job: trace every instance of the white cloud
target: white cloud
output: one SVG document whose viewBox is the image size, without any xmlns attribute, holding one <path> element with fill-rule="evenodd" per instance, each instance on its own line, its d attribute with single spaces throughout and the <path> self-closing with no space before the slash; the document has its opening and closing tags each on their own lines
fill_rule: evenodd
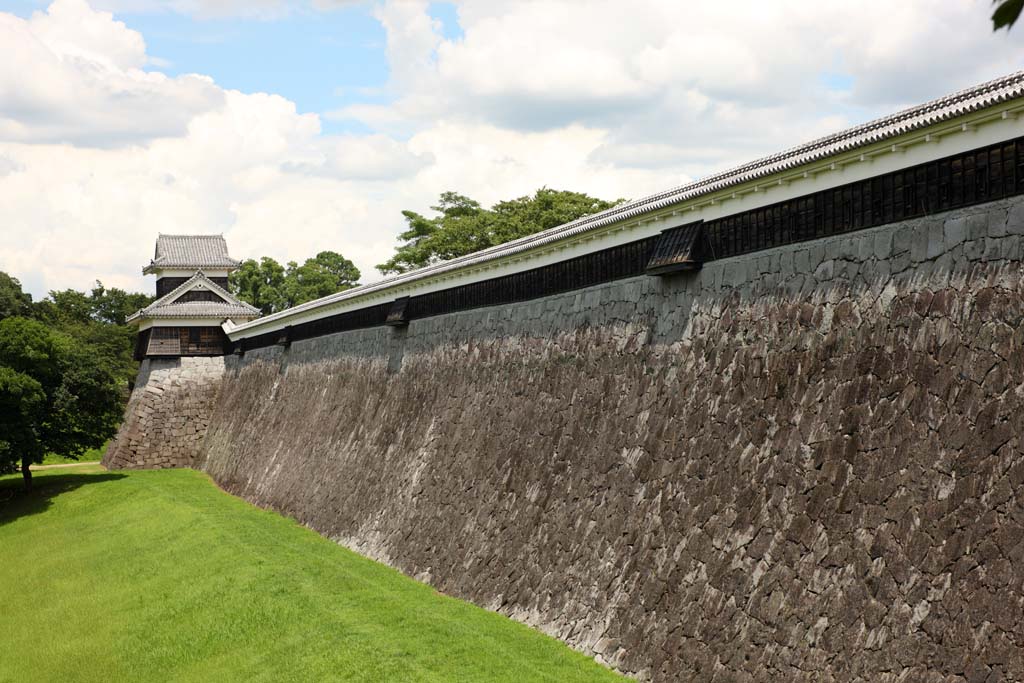
<svg viewBox="0 0 1024 683">
<path fill-rule="evenodd" d="M 658 1 L 468 0 L 457 4 L 462 37 L 448 40 L 426 1 L 385 1 L 371 9 L 387 31 L 391 78 L 372 97 L 391 96 L 390 104 L 359 103 L 330 116 L 362 120 L 372 131 L 366 134 L 324 135 L 317 114 L 299 114 L 293 102 L 276 95 L 226 91 L 205 75 L 171 78 L 158 72 L 141 34 L 79 0 L 62 0 L 27 20 L 0 13 L 0 39 L 6 57 L 0 64 L 0 268 L 17 276 L 37 295 L 51 288 L 86 288 L 96 277 L 111 285 L 149 289 L 139 272 L 158 232 L 224 232 L 235 255 L 300 260 L 326 248 L 344 252 L 373 280 L 373 265 L 388 258 L 403 227 L 401 209 L 425 211 L 441 191 L 457 190 L 486 203 L 529 193 L 543 185 L 583 191 L 606 198 L 638 197 L 911 103 L 1014 70 L 1024 55 L 1016 37 L 990 33 L 986 2 L 799 2 L 792 0 L 746 6 Z M 348 4 L 331 0 L 237 2 L 233 0 L 125 0 L 135 9 L 184 12 L 202 17 L 234 15 L 271 19 L 288 12 Z"/>
<path fill-rule="evenodd" d="M 515 1 L 464 0 L 457 11 L 464 36 L 445 41 L 420 3 L 387 2 L 376 11 L 389 32 L 389 54 L 393 67 L 393 102 L 386 105 L 354 105 L 331 115 L 356 119 L 378 129 L 404 135 L 433 126 L 436 121 L 492 124 L 519 131 L 557 130 L 580 124 L 608 133 L 593 160 L 700 175 L 862 120 L 1015 70 L 1024 56 L 1019 40 L 992 33 L 985 2 L 912 0 L 895 5 L 889 0 L 848 3 L 789 0 L 751 4 L 597 0 L 582 5 L 574 0 Z"/>
<path fill-rule="evenodd" d="M 106 13 L 93 11 L 81 0 L 57 0 L 46 13 L 36 12 L 27 20 L 0 12 L 0 44 L 4 45 L 5 62 L 0 69 L 0 139 L 30 142 L 62 142 L 93 146 L 113 146 L 135 144 L 163 136 L 182 135 L 193 116 L 221 105 L 222 95 L 207 77 L 193 76 L 170 78 L 160 73 L 143 71 L 146 59 L 143 37 Z"/>
<path fill-rule="evenodd" d="M 350 135 L 323 137 L 308 160 L 285 163 L 284 168 L 289 171 L 316 176 L 332 177 L 350 180 L 370 180 L 387 181 L 407 177 L 432 164 L 434 160 L 430 154 L 416 154 L 410 150 L 409 145 L 384 135 Z"/>
</svg>

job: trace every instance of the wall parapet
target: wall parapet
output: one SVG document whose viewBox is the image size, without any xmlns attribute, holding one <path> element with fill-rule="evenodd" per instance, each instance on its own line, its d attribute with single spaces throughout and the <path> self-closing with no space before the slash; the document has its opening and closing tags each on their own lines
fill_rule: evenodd
<svg viewBox="0 0 1024 683">
<path fill-rule="evenodd" d="M 288 342 L 344 331 L 386 325 L 394 304 L 401 301 L 403 322 L 460 311 L 535 299 L 652 272 L 652 264 L 666 262 L 666 252 L 675 248 L 677 231 L 687 229 L 700 237 L 699 262 L 690 259 L 688 270 L 706 263 L 790 244 L 796 244 L 983 203 L 1024 193 L 1024 137 L 950 156 L 705 223 L 692 223 L 649 237 L 533 269 L 345 312 L 286 326 Z M 282 329 L 253 335 L 245 325 L 230 330 L 233 349 L 240 352 L 282 343 Z M 692 241 L 682 243 L 688 251 Z"/>
</svg>

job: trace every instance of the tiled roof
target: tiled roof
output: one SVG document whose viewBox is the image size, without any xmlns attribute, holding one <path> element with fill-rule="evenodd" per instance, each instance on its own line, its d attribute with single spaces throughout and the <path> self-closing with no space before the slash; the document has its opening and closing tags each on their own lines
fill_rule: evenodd
<svg viewBox="0 0 1024 683">
<path fill-rule="evenodd" d="M 544 231 L 470 254 L 387 278 L 293 307 L 238 327 L 245 329 L 290 317 L 296 314 L 463 268 L 510 256 L 614 223 L 637 218 L 677 204 L 843 153 L 848 152 L 1024 96 L 1024 70 L 1014 73 L 878 119 L 853 127 L 673 189 L 654 194 Z"/>
<path fill-rule="evenodd" d="M 193 276 L 173 290 L 127 318 L 127 321 L 146 318 L 163 318 L 204 317 L 215 318 L 221 321 L 228 318 L 243 319 L 251 319 L 260 316 L 260 310 L 238 299 L 211 280 L 202 271 L 197 271 Z M 192 289 L 201 289 L 212 292 L 225 300 L 222 302 L 179 302 L 175 300 Z"/>
<path fill-rule="evenodd" d="M 235 268 L 241 263 L 229 256 L 225 238 L 221 235 L 168 235 L 160 234 L 157 240 L 154 258 L 143 272 L 147 273 L 160 268 Z"/>
<path fill-rule="evenodd" d="M 169 318 L 173 317 L 182 318 L 216 318 L 219 322 L 225 319 L 252 318 L 260 316 L 259 309 L 254 309 L 245 304 L 234 304 L 211 302 L 185 302 L 146 308 L 140 318 Z"/>
</svg>

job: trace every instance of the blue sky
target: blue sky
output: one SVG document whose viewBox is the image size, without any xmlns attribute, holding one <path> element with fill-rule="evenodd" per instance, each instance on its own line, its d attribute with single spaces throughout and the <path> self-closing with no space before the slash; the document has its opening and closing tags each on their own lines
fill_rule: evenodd
<svg viewBox="0 0 1024 683">
<path fill-rule="evenodd" d="M 384 90 L 390 69 L 385 53 L 386 33 L 381 23 L 372 16 L 373 2 L 344 6 L 324 13 L 305 6 L 265 18 L 230 16 L 205 17 L 166 10 L 143 12 L 117 12 L 115 17 L 144 36 L 152 68 L 171 75 L 197 73 L 212 76 L 221 87 L 250 93 L 263 92 L 279 94 L 296 103 L 299 113 L 326 113 L 359 102 L 387 103 L 389 96 Z M 461 34 L 454 3 L 436 2 L 429 4 L 429 14 L 440 22 L 445 39 L 457 39 Z M 1 0 L 0 10 L 26 18 L 34 11 L 44 11 L 48 2 Z M 324 133 L 366 132 L 366 127 L 357 121 L 322 118 Z"/>
</svg>

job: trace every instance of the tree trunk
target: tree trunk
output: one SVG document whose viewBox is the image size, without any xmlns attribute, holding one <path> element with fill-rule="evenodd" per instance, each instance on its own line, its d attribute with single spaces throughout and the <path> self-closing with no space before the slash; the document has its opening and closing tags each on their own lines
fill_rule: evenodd
<svg viewBox="0 0 1024 683">
<path fill-rule="evenodd" d="M 21 466 L 24 482 L 24 487 L 26 491 L 31 490 L 32 482 L 32 475 L 30 467 L 31 462 L 28 457 L 23 457 Z"/>
</svg>

